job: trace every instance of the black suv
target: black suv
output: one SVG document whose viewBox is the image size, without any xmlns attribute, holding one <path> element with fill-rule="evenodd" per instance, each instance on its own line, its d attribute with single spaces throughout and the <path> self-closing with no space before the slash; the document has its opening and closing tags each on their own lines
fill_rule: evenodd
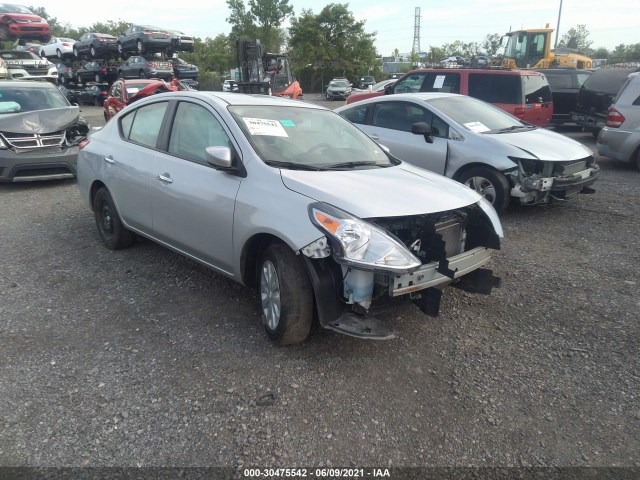
<svg viewBox="0 0 640 480">
<path fill-rule="evenodd" d="M 118 50 L 123 58 L 129 53 L 140 55 L 147 53 L 159 52 L 172 50 L 171 37 L 171 33 L 163 29 L 157 27 L 142 25 L 133 25 L 126 30 L 123 34 L 118 37 L 117 42 Z"/>
<path fill-rule="evenodd" d="M 600 130 L 606 125 L 608 110 L 617 94 L 627 79 L 628 75 L 640 69 L 628 68 L 604 68 L 595 71 L 584 83 L 579 90 L 577 97 L 576 109 L 572 116 L 574 122 L 590 130 L 595 138 L 598 136 Z"/>
<path fill-rule="evenodd" d="M 577 96 L 580 88 L 593 72 L 589 70 L 570 68 L 558 68 L 554 69 L 538 69 L 537 71 L 545 75 L 551 88 L 554 107 L 551 123 L 555 125 L 560 125 L 569 122 L 573 122 L 572 113 L 576 110 Z"/>
<path fill-rule="evenodd" d="M 91 82 L 95 82 L 99 83 L 106 82 L 112 83 L 117 77 L 118 69 L 120 66 L 120 62 L 107 62 L 98 60 L 96 61 L 86 62 L 76 73 L 78 80 L 83 83 Z"/>
</svg>

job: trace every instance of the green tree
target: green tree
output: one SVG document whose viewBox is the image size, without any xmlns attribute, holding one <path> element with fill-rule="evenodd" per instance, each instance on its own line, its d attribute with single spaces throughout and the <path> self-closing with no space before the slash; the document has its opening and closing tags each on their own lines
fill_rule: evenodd
<svg viewBox="0 0 640 480">
<path fill-rule="evenodd" d="M 400 56 L 400 52 L 398 48 L 395 48 L 392 54 L 394 58 L 399 58 Z"/>
<path fill-rule="evenodd" d="M 561 38 L 557 46 L 581 50 L 586 52 L 589 51 L 593 42 L 588 39 L 590 34 L 585 24 L 580 24 L 575 27 L 569 29 Z"/>
<path fill-rule="evenodd" d="M 432 63 L 436 63 L 440 62 L 441 59 L 447 56 L 443 47 L 430 46 L 429 51 L 427 56 L 427 60 Z"/>
<path fill-rule="evenodd" d="M 237 39 L 259 39 L 269 52 L 280 53 L 286 39 L 286 32 L 280 27 L 287 17 L 293 16 L 294 11 L 288 0 L 250 0 L 247 8 L 242 0 L 226 0 L 230 13 L 226 21 L 232 25 L 230 39 L 233 43 Z"/>
<path fill-rule="evenodd" d="M 592 57 L 595 58 L 601 59 L 605 59 L 609 58 L 610 55 L 608 49 L 607 49 L 603 47 L 599 47 L 592 53 Z"/>
<path fill-rule="evenodd" d="M 348 9 L 348 4 L 328 4 L 317 15 L 311 10 L 303 10 L 301 16 L 292 18 L 289 33 L 289 42 L 290 56 L 295 69 L 304 71 L 304 77 L 310 77 L 312 85 L 317 85 L 320 77 L 325 82 L 333 76 L 346 76 L 355 82 L 360 76 L 368 74 L 379 75 L 379 63 L 376 59 L 377 55 L 374 45 L 375 33 L 368 33 L 364 31 L 365 21 L 356 21 L 352 13 Z"/>
<path fill-rule="evenodd" d="M 492 56 L 497 53 L 501 46 L 501 37 L 497 32 L 492 34 L 487 34 L 485 38 L 482 43 L 482 47 L 488 56 Z"/>
</svg>

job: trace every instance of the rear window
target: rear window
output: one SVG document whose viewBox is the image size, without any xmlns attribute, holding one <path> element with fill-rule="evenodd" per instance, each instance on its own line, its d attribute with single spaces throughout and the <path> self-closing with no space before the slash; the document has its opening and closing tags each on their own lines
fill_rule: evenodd
<svg viewBox="0 0 640 480">
<path fill-rule="evenodd" d="M 610 95 L 616 95 L 626 80 L 629 74 L 637 70 L 634 69 L 625 68 L 608 68 L 598 70 L 591 75 L 585 82 L 583 85 L 583 89 L 599 92 L 606 93 Z"/>
<path fill-rule="evenodd" d="M 416 72 L 415 74 L 409 75 L 400 80 L 395 84 L 394 93 L 438 92 L 449 93 L 460 93 L 460 73 Z"/>
<path fill-rule="evenodd" d="M 558 72 L 544 72 L 550 86 L 553 90 L 558 89 L 569 89 L 574 88 L 573 81 L 573 72 L 568 72 L 564 73 Z"/>
<path fill-rule="evenodd" d="M 552 93 L 549 84 L 544 76 L 524 75 L 523 79 L 525 98 L 525 104 L 543 103 L 552 102 Z"/>
<path fill-rule="evenodd" d="M 475 74 L 471 73 L 469 76 L 469 96 L 494 104 L 522 104 L 522 96 L 521 77 L 518 75 L 509 75 Z"/>
</svg>

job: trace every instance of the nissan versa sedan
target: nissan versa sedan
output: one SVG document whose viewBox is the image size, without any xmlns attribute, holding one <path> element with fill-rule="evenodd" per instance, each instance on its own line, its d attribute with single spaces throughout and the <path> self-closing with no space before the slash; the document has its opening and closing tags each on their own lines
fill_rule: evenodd
<svg viewBox="0 0 640 480">
<path fill-rule="evenodd" d="M 169 92 L 139 100 L 116 115 L 103 129 L 92 134 L 79 153 L 78 184 L 81 196 L 94 213 L 97 229 L 106 247 L 115 250 L 130 246 L 138 234 L 147 237 L 247 286 L 257 287 L 266 334 L 279 345 L 301 342 L 308 336 L 314 314 L 323 327 L 361 338 L 386 339 L 395 336 L 392 328 L 374 315 L 379 308 L 404 301 L 414 301 L 426 314 L 437 315 L 442 287 L 457 280 L 457 287 L 488 294 L 498 279 L 484 266 L 490 261 L 491 250 L 499 248 L 503 230 L 494 208 L 475 192 L 451 180 L 396 159 L 349 122 L 323 107 L 273 97 L 211 92 Z"/>
<path fill-rule="evenodd" d="M 580 143 L 561 135 L 525 122 L 489 104 L 468 96 L 442 93 L 414 93 L 371 98 L 335 110 L 360 128 L 373 139 L 389 148 L 393 155 L 412 164 L 452 178 L 477 191 L 498 210 L 505 209 L 512 196 L 523 204 L 549 203 L 553 200 L 564 200 L 573 194 L 594 192 L 589 186 L 597 180 L 599 171 L 591 151 Z"/>
</svg>

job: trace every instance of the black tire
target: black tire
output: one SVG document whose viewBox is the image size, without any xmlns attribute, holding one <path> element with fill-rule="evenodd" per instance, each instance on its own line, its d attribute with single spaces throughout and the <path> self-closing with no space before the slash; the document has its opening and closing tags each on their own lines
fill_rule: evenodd
<svg viewBox="0 0 640 480">
<path fill-rule="evenodd" d="M 73 54 L 75 58 L 80 58 L 80 55 L 78 50 L 74 45 L 73 50 Z"/>
<path fill-rule="evenodd" d="M 124 75 L 122 70 L 118 70 L 117 76 L 119 77 L 117 78 L 124 78 Z"/>
<path fill-rule="evenodd" d="M 139 73 L 138 78 L 143 79 L 147 78 L 146 77 L 146 76 L 143 70 L 140 70 Z"/>
<path fill-rule="evenodd" d="M 46 58 L 46 56 L 44 50 L 41 50 L 40 53 L 40 57 L 42 58 Z"/>
<path fill-rule="evenodd" d="M 68 83 L 66 81 L 66 77 L 64 75 L 60 75 L 59 78 L 59 82 L 60 84 L 64 84 Z"/>
<path fill-rule="evenodd" d="M 94 79 L 96 83 L 101 83 L 101 78 L 100 74 L 95 74 L 95 75 Z"/>
<path fill-rule="evenodd" d="M 510 187 L 509 182 L 503 174 L 495 170 L 484 167 L 474 167 L 465 171 L 455 179 L 460 183 L 464 184 L 479 193 L 494 206 L 495 210 L 499 212 L 504 210 L 508 206 L 510 198 Z"/>
<path fill-rule="evenodd" d="M 93 202 L 94 215 L 98 231 L 106 247 L 113 250 L 123 249 L 131 246 L 135 239 L 134 233 L 126 229 L 122 223 L 112 198 L 108 190 L 104 186 L 96 192 Z"/>
<path fill-rule="evenodd" d="M 136 44 L 138 54 L 142 55 L 143 54 L 145 53 L 145 49 L 143 44 L 141 40 L 138 40 Z"/>
<path fill-rule="evenodd" d="M 121 55 L 125 52 L 124 51 L 121 43 L 118 43 L 117 46 L 118 53 Z"/>
<path fill-rule="evenodd" d="M 593 138 L 597 139 L 600 132 L 600 130 L 599 128 L 595 128 L 591 130 L 591 135 L 592 133 Z"/>
<path fill-rule="evenodd" d="M 63 56 L 63 55 L 60 49 L 57 49 L 56 52 L 57 57 L 61 60 L 62 60 Z"/>
<path fill-rule="evenodd" d="M 287 246 L 283 244 L 272 244 L 266 248 L 260 261 L 258 275 L 258 290 L 266 333 L 273 342 L 281 346 L 302 342 L 308 337 L 312 323 L 313 315 L 313 291 L 308 274 L 301 259 Z"/>
<path fill-rule="evenodd" d="M 97 54 L 96 50 L 94 46 L 91 46 L 90 49 L 90 57 L 93 59 L 95 59 L 97 55 Z"/>
<path fill-rule="evenodd" d="M 101 106 L 101 104 L 99 100 L 99 97 L 95 96 L 93 100 L 93 105 L 97 107 Z"/>
</svg>

